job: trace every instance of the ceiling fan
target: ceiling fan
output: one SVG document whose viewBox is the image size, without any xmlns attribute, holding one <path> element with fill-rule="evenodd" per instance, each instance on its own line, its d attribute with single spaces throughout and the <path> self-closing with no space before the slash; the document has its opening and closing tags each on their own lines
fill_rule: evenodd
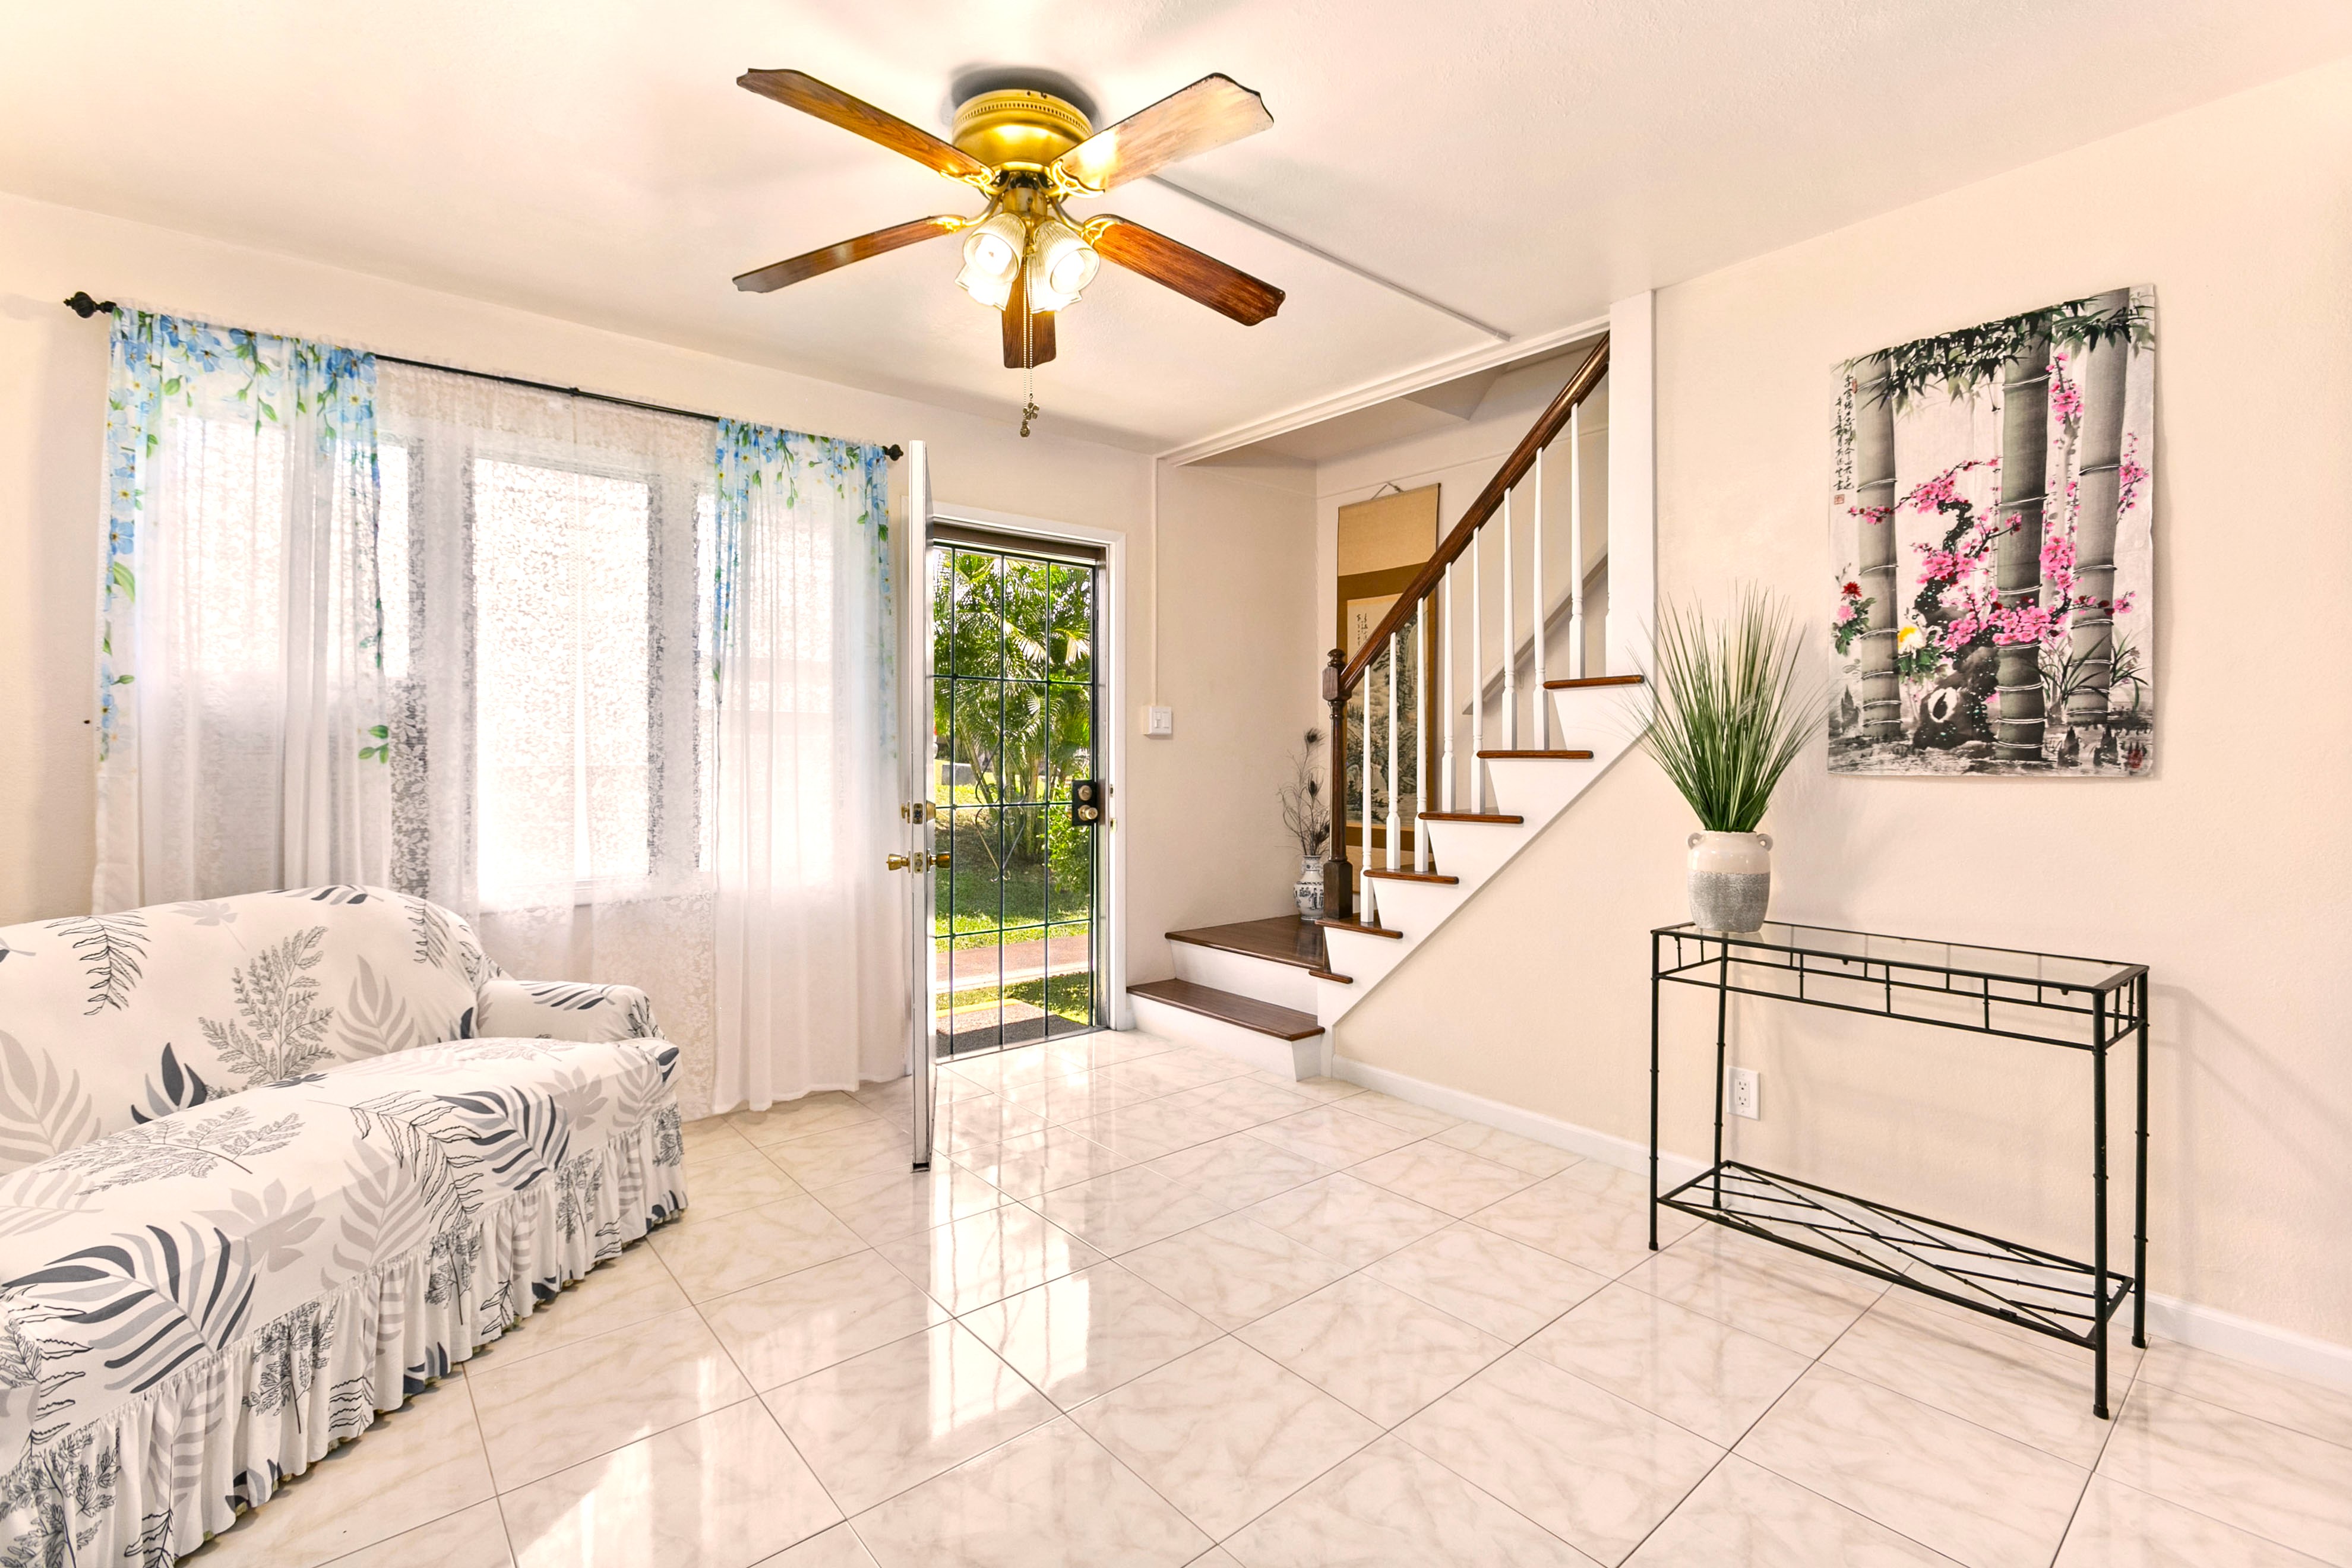
<svg viewBox="0 0 2352 1568">
<path fill-rule="evenodd" d="M 1066 211 L 1066 200 L 1096 197 L 1181 160 L 1265 130 L 1273 123 L 1258 95 L 1222 75 L 1211 75 L 1098 132 L 1077 105 L 1050 92 L 1020 87 L 979 92 L 957 106 L 950 142 L 798 70 L 752 70 L 738 79 L 741 87 L 873 141 L 982 193 L 989 205 L 977 216 L 938 216 L 899 224 L 746 272 L 733 279 L 742 291 L 769 292 L 852 263 L 946 234 L 967 232 L 958 284 L 977 301 L 1002 313 L 1004 365 L 1031 368 L 1055 357 L 1055 313 L 1077 301 L 1106 259 L 1154 280 L 1246 326 L 1276 314 L 1285 291 L 1133 221 L 1108 214 L 1081 221 Z"/>
</svg>

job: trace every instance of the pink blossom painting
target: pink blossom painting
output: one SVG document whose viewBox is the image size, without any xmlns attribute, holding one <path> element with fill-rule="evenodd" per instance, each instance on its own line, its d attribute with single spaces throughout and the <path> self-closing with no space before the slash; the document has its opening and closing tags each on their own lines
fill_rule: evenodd
<svg viewBox="0 0 2352 1568">
<path fill-rule="evenodd" d="M 2144 775 L 2155 765 L 2153 521 L 2155 303 L 2151 288 L 2114 289 L 1862 355 L 1840 366 L 1830 525 L 1833 584 L 1830 637 L 1841 674 L 1829 723 L 1830 768 L 1834 773 Z"/>
</svg>

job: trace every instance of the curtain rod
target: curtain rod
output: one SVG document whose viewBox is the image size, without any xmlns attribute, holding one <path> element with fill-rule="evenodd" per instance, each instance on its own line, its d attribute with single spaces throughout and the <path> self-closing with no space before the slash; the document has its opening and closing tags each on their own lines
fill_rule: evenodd
<svg viewBox="0 0 2352 1568">
<path fill-rule="evenodd" d="M 646 411 L 698 419 L 716 423 L 720 416 L 519 377 L 475 371 L 447 364 L 374 352 L 370 357 L 381 362 L 458 374 L 527 389 L 560 394 Z M 85 321 L 101 312 L 111 314 L 121 309 L 114 300 L 96 300 L 84 289 L 61 301 Z M 903 449 L 895 443 L 879 448 L 893 462 L 903 457 Z"/>
</svg>

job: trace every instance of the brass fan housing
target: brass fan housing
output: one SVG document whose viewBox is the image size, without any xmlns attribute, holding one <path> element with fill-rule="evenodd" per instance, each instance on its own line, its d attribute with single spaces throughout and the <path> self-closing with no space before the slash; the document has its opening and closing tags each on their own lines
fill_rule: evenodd
<svg viewBox="0 0 2352 1568">
<path fill-rule="evenodd" d="M 956 148 L 993 167 L 1041 172 L 1067 151 L 1090 138 L 1094 131 L 1087 117 L 1066 100 L 1035 89 L 1010 89 L 982 92 L 957 106 L 950 137 Z"/>
</svg>

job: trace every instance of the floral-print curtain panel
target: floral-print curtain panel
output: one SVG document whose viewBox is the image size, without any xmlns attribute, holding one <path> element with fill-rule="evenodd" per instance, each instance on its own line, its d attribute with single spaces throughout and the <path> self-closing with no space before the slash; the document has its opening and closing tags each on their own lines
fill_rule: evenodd
<svg viewBox="0 0 2352 1568">
<path fill-rule="evenodd" d="M 95 912 L 269 888 L 384 881 L 388 845 L 386 727 L 376 591 L 377 461 L 373 357 L 353 351 L 124 309 L 112 324 L 107 437 L 109 502 L 101 579 Z"/>
<path fill-rule="evenodd" d="M 845 1089 L 904 1072 L 908 980 L 903 940 L 908 879 L 888 875 L 884 858 L 895 847 L 896 713 L 887 458 L 879 448 L 725 420 L 719 426 L 709 670 L 716 716 L 717 1076 L 713 1109 L 761 1108 L 818 1089 Z"/>
</svg>

